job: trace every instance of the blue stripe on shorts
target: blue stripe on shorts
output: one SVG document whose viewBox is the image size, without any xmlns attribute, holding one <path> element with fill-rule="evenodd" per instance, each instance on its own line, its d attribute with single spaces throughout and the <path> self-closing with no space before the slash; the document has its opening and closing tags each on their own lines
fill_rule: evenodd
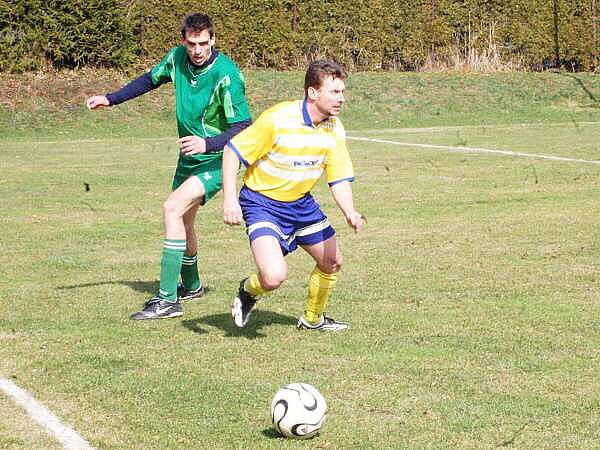
<svg viewBox="0 0 600 450">
<path fill-rule="evenodd" d="M 326 240 L 335 235 L 335 231 L 315 200 L 309 193 L 300 199 L 292 202 L 284 202 L 271 199 L 244 186 L 241 190 L 239 198 L 250 242 L 260 236 L 269 235 L 278 239 L 284 255 L 294 251 L 298 245 L 312 245 Z"/>
</svg>

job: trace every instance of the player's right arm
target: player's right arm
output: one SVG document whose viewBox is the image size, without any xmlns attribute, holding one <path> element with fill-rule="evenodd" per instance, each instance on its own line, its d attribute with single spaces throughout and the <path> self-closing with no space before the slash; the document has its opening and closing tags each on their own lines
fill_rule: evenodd
<svg viewBox="0 0 600 450">
<path fill-rule="evenodd" d="M 272 149 L 274 126 L 271 113 L 267 110 L 253 124 L 234 137 L 225 147 L 223 152 L 222 173 L 222 182 L 224 197 L 224 223 L 231 225 L 241 224 L 243 216 L 239 203 L 236 183 L 238 166 L 242 163 L 247 168 Z"/>
<path fill-rule="evenodd" d="M 137 97 L 146 93 L 158 87 L 153 82 L 150 71 L 127 84 L 115 92 L 104 95 L 95 95 L 87 99 L 86 104 L 89 109 L 96 109 L 100 107 L 104 107 L 116 105 Z"/>
<path fill-rule="evenodd" d="M 87 99 L 86 104 L 88 108 L 92 110 L 97 108 L 117 105 L 142 95 L 156 88 L 162 84 L 167 82 L 172 81 L 172 72 L 174 64 L 174 54 L 176 49 L 172 49 L 151 71 L 145 73 L 116 91 L 105 95 L 95 95 Z"/>
<path fill-rule="evenodd" d="M 237 189 L 237 172 L 239 165 L 239 159 L 232 149 L 227 144 L 223 150 L 222 173 L 222 184 L 224 197 L 223 212 L 223 220 L 225 224 L 232 225 L 239 225 L 242 221 L 242 213 L 238 198 Z"/>
</svg>

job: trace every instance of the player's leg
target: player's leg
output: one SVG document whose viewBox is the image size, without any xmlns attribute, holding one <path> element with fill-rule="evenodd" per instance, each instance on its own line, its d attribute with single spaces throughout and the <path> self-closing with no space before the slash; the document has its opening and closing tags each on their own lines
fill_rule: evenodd
<svg viewBox="0 0 600 450">
<path fill-rule="evenodd" d="M 189 212 L 198 208 L 203 201 L 205 189 L 203 185 L 197 177 L 190 177 L 170 194 L 163 206 L 163 211 L 165 231 L 165 242 L 169 242 L 171 247 L 177 246 L 177 254 L 163 252 L 163 257 L 164 263 L 161 263 L 161 282 L 159 294 L 162 298 L 171 301 L 176 301 L 177 282 L 179 278 L 183 258 L 187 244 L 187 235 L 186 227 L 184 223 L 184 216 Z"/>
<path fill-rule="evenodd" d="M 278 288 L 287 278 L 287 266 L 278 238 L 269 234 L 263 234 L 255 237 L 251 234 L 251 249 L 257 268 L 257 272 L 242 280 L 239 287 L 238 293 L 232 305 L 232 315 L 234 322 L 238 327 L 242 327 L 247 324 L 250 314 L 256 303 L 258 297 Z"/>
<path fill-rule="evenodd" d="M 334 235 L 323 241 L 308 245 L 301 245 L 303 249 L 312 256 L 315 261 L 316 265 L 309 278 L 308 296 L 303 314 L 298 321 L 298 328 L 318 329 L 322 330 L 337 331 L 347 328 L 347 324 L 335 321 L 335 320 L 324 315 L 325 308 L 333 290 L 337 282 L 337 274 L 341 268 L 343 260 L 341 252 L 337 243 L 335 235 Z"/>
<path fill-rule="evenodd" d="M 297 247 L 292 235 L 294 227 L 287 218 L 295 212 L 292 205 L 276 201 L 243 187 L 240 192 L 239 198 L 254 259 L 258 271 L 242 281 L 232 307 L 232 315 L 237 326 L 242 327 L 246 324 L 250 313 L 256 302 L 258 297 L 279 287 L 287 278 L 287 265 L 284 259 L 284 255 L 292 251 Z"/>
<path fill-rule="evenodd" d="M 257 279 L 261 286 L 256 289 L 264 292 L 257 292 L 256 295 L 260 295 L 278 288 L 283 282 L 287 280 L 288 273 L 287 266 L 279 241 L 275 236 L 269 235 L 262 235 L 253 240 L 251 244 L 251 250 L 258 270 Z"/>
<path fill-rule="evenodd" d="M 186 249 L 182 260 L 181 273 L 180 271 L 182 283 L 177 287 L 177 298 L 180 300 L 188 300 L 200 298 L 204 295 L 204 289 L 199 275 L 197 250 L 198 252 L 197 237 L 195 230 L 195 218 L 200 207 L 199 203 L 184 214 L 183 219 L 186 235 Z"/>
<path fill-rule="evenodd" d="M 298 328 L 303 328 L 334 331 L 347 328 L 346 324 L 337 322 L 330 318 L 325 317 L 324 311 L 330 296 L 337 282 L 337 273 L 340 269 L 342 264 L 342 255 L 337 243 L 334 229 L 312 196 L 306 196 L 303 200 L 301 206 L 302 214 L 296 223 L 295 236 L 298 243 L 315 261 L 316 265 L 309 278 L 308 295 L 303 315 L 298 319 Z"/>
<path fill-rule="evenodd" d="M 205 191 L 203 184 L 197 177 L 190 177 L 171 193 L 163 205 L 163 214 L 165 230 L 165 238 L 163 242 L 163 251 L 161 261 L 160 287 L 158 294 L 149 300 L 142 311 L 137 312 L 130 317 L 135 320 L 176 317 L 182 315 L 182 310 L 177 298 L 177 284 L 179 277 L 183 258 L 186 247 L 186 230 L 183 220 L 184 215 L 189 211 L 199 206 L 203 202 Z"/>
<path fill-rule="evenodd" d="M 190 172 L 191 174 L 190 178 L 195 179 L 196 185 L 200 184 L 203 188 L 203 194 L 198 203 L 184 213 L 183 218 L 183 222 L 186 234 L 186 250 L 182 261 L 181 274 L 182 283 L 178 288 L 177 297 L 181 300 L 187 300 L 201 298 L 204 294 L 204 289 L 199 274 L 197 249 L 198 251 L 198 243 L 195 228 L 195 219 L 200 206 L 205 204 L 221 190 L 222 186 L 222 181 L 221 160 L 219 159 L 193 167 Z M 174 191 L 183 178 L 177 174 L 174 180 Z"/>
</svg>

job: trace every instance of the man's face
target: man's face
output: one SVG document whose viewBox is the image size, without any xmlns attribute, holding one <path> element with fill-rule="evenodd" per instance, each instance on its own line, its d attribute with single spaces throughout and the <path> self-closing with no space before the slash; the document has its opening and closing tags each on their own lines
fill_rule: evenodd
<svg viewBox="0 0 600 450">
<path fill-rule="evenodd" d="M 328 117 L 331 116 L 336 116 L 340 114 L 341 108 L 344 101 L 345 82 L 341 79 L 328 76 L 324 78 L 320 87 L 314 91 L 315 105 L 321 114 Z"/>
<path fill-rule="evenodd" d="M 183 43 L 186 47 L 188 55 L 192 64 L 199 66 L 205 63 L 210 57 L 215 41 L 215 36 L 211 38 L 208 30 L 204 30 L 200 32 L 187 31 L 184 40 L 183 38 Z"/>
</svg>

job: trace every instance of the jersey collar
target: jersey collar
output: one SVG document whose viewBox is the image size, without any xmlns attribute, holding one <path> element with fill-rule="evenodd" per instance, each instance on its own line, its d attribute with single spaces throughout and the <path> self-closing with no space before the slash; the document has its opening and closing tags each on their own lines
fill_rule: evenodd
<svg viewBox="0 0 600 450">
<path fill-rule="evenodd" d="M 218 51 L 213 49 L 209 58 L 206 62 L 199 66 L 198 66 L 193 65 L 189 60 L 189 56 L 188 58 L 188 62 L 190 63 L 190 66 L 194 72 L 195 73 L 204 71 L 206 69 L 213 64 L 218 55 Z"/>
<path fill-rule="evenodd" d="M 308 112 L 307 105 L 307 101 L 305 97 L 302 102 L 302 112 L 304 125 L 310 127 L 314 127 L 314 125 L 310 116 Z"/>
<path fill-rule="evenodd" d="M 308 112 L 307 105 L 307 101 L 306 97 L 305 97 L 302 102 L 302 108 L 303 124 L 308 127 L 317 128 L 314 124 Z M 329 118 L 325 118 L 319 125 L 329 122 Z"/>
</svg>

